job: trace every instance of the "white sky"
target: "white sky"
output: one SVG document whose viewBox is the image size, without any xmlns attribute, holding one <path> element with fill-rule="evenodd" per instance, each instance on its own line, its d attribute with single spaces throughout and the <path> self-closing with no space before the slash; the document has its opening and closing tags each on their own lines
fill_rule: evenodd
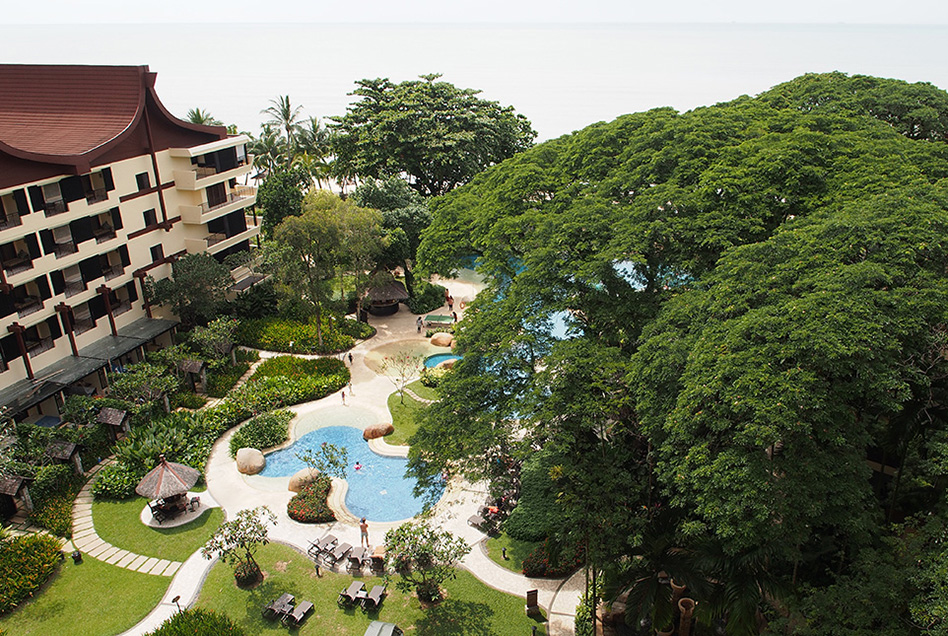
<svg viewBox="0 0 948 636">
<path fill-rule="evenodd" d="M 6 2 L 3 11 L 3 24 L 153 23 L 209 23 L 232 22 L 265 23 L 337 22 L 418 23 L 527 23 L 628 22 L 641 23 L 664 22 L 682 23 L 711 22 L 765 23 L 948 24 L 948 2 L 941 0 L 763 0 L 277 0 L 163 0 L 152 1 L 122 0 L 33 0 L 25 2 Z"/>
</svg>

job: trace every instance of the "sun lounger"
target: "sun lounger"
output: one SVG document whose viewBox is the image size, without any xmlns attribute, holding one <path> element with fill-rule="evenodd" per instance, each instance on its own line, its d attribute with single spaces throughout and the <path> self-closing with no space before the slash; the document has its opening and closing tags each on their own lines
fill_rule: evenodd
<svg viewBox="0 0 948 636">
<path fill-rule="evenodd" d="M 364 583 L 360 581 L 353 581 L 348 587 L 347 589 L 340 592 L 337 603 L 341 605 L 352 605 L 356 603 L 359 598 L 361 598 L 360 592 L 364 593 L 365 590 Z"/>
<path fill-rule="evenodd" d="M 308 551 L 309 556 L 314 558 L 334 547 L 338 540 L 334 535 L 329 534 L 319 540 L 311 542 Z"/>
<path fill-rule="evenodd" d="M 378 610 L 386 589 L 384 585 L 376 585 L 372 589 L 366 597 L 362 599 L 362 607 L 364 611 L 374 611 Z"/>
<path fill-rule="evenodd" d="M 298 626 L 302 623 L 308 613 L 313 610 L 313 603 L 306 601 L 301 601 L 291 612 L 284 614 L 282 621 L 285 624 L 292 624 Z"/>
<path fill-rule="evenodd" d="M 293 610 L 293 606 L 294 596 L 288 593 L 281 594 L 281 596 L 264 607 L 263 612 L 263 616 L 267 618 L 273 618 L 285 616 L 285 615 Z"/>
<path fill-rule="evenodd" d="M 372 569 L 379 572 L 384 571 L 385 565 L 386 549 L 384 545 L 378 545 L 371 556 L 371 565 Z"/>
<path fill-rule="evenodd" d="M 324 555 L 327 560 L 330 561 L 333 565 L 341 559 L 347 556 L 352 549 L 351 545 L 347 543 L 342 543 L 334 548 L 330 551 L 326 551 Z"/>
<path fill-rule="evenodd" d="M 365 561 L 367 561 L 367 550 L 361 546 L 354 549 L 349 553 L 347 566 L 349 570 L 356 569 L 360 569 Z"/>
</svg>

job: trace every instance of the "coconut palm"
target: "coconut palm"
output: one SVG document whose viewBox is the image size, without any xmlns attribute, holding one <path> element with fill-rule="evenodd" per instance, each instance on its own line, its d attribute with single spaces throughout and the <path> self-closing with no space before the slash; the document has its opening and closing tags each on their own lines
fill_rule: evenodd
<svg viewBox="0 0 948 636">
<path fill-rule="evenodd" d="M 283 147 L 284 142 L 278 132 L 269 123 L 262 126 L 261 134 L 251 141 L 251 151 L 254 157 L 254 164 L 259 170 L 268 172 L 271 171 L 280 164 L 280 158 L 284 150 Z"/>
<path fill-rule="evenodd" d="M 223 126 L 222 122 L 211 115 L 210 112 L 197 107 L 189 110 L 187 114 L 187 121 L 194 124 L 210 126 Z"/>
<path fill-rule="evenodd" d="M 304 125 L 299 128 L 298 148 L 302 150 L 302 155 L 298 156 L 299 163 L 312 177 L 318 187 L 322 187 L 322 179 L 330 180 L 330 142 L 331 132 L 315 117 L 310 117 Z"/>
<path fill-rule="evenodd" d="M 271 119 L 265 123 L 285 131 L 286 153 L 286 160 L 285 164 L 288 168 L 292 161 L 292 156 L 295 149 L 295 137 L 300 128 L 299 118 L 302 110 L 301 106 L 292 107 L 289 95 L 280 96 L 275 100 L 271 100 L 271 106 L 261 111 L 262 114 L 269 115 Z"/>
</svg>

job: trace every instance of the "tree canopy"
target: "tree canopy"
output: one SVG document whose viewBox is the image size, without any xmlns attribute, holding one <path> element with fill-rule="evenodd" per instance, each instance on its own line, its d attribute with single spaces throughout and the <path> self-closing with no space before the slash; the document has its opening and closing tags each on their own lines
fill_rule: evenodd
<svg viewBox="0 0 948 636">
<path fill-rule="evenodd" d="M 753 633 L 757 607 L 778 598 L 779 582 L 807 583 L 815 595 L 838 572 L 844 578 L 859 570 L 862 552 L 888 534 L 885 522 L 918 513 L 945 515 L 948 482 L 948 95 L 929 85 L 844 75 L 807 75 L 753 97 L 679 114 L 668 108 L 624 116 L 536 146 L 474 177 L 469 184 L 433 201 L 431 225 L 423 232 L 418 264 L 425 272 L 452 275 L 472 255 L 490 286 L 470 306 L 456 342 L 464 359 L 441 381 L 443 399 L 426 411 L 411 446 L 410 469 L 430 482 L 442 471 L 487 477 L 497 452 L 518 459 L 547 447 L 562 462 L 551 470 L 567 515 L 566 531 L 589 543 L 587 554 L 597 568 L 638 555 L 636 568 L 655 565 L 652 580 L 639 572 L 612 573 L 627 583 L 653 580 L 659 570 L 686 581 L 702 602 L 698 610 L 729 618 L 728 633 Z M 568 333 L 555 335 L 552 323 L 564 319 Z"/>
<path fill-rule="evenodd" d="M 470 180 L 475 174 L 529 147 L 536 135 L 527 119 L 509 107 L 478 97 L 480 90 L 458 88 L 449 82 L 437 81 L 441 75 L 433 74 L 396 84 L 385 78 L 359 80 L 352 95 L 359 98 L 329 127 L 336 132 L 331 141 L 335 156 L 336 174 L 378 178 L 406 175 L 413 188 L 425 196 L 442 194 Z"/>
</svg>

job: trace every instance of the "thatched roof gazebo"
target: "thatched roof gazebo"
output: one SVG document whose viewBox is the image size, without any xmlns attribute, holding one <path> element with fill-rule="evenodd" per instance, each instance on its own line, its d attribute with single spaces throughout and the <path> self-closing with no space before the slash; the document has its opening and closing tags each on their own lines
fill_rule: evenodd
<svg viewBox="0 0 948 636">
<path fill-rule="evenodd" d="M 197 481 L 200 476 L 199 471 L 186 465 L 166 461 L 162 454 L 159 464 L 147 474 L 136 487 L 136 493 L 149 499 L 163 499 L 186 493 Z"/>
<path fill-rule="evenodd" d="M 399 303 L 409 298 L 409 295 L 403 283 L 399 281 L 391 281 L 385 284 L 373 287 L 367 290 L 366 296 L 369 303 L 369 311 L 374 315 L 391 315 L 398 311 Z"/>
</svg>

